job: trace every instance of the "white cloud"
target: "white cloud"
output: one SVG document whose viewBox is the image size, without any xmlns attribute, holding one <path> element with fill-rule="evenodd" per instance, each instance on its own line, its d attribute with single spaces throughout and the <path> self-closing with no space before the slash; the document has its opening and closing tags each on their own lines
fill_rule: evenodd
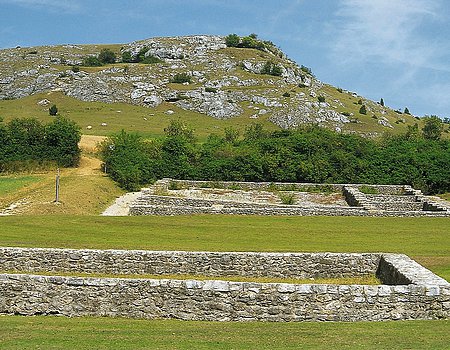
<svg viewBox="0 0 450 350">
<path fill-rule="evenodd" d="M 37 8 L 46 9 L 52 11 L 58 10 L 66 12 L 73 13 L 78 12 L 81 8 L 81 7 L 78 1 L 62 0 L 0 0 L 0 2 L 5 4 L 21 6 L 27 8 Z"/>
<path fill-rule="evenodd" d="M 333 51 L 344 63 L 349 63 L 375 61 L 391 64 L 405 64 L 413 68 L 427 67 L 432 68 L 439 68 L 440 64 L 433 58 L 439 56 L 439 45 L 425 37 L 420 31 L 421 25 L 428 20 L 439 18 L 439 0 L 374 0 L 370 1 L 362 0 L 341 0 L 341 6 L 337 13 L 338 22 L 335 27 L 336 35 Z"/>
</svg>

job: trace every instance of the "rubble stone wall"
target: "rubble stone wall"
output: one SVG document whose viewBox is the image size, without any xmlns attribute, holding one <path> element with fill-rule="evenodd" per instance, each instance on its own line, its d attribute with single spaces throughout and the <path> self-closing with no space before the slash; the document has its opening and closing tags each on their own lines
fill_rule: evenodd
<svg viewBox="0 0 450 350">
<path fill-rule="evenodd" d="M 0 262 L 3 269 L 14 266 L 23 270 L 27 255 L 31 260 L 30 269 L 56 266 L 59 270 L 67 258 L 74 267 L 78 264 L 81 270 L 90 263 L 95 265 L 118 266 L 137 272 L 141 267 L 132 270 L 133 265 L 145 267 L 149 254 L 158 257 L 165 257 L 160 265 L 194 266 L 199 261 L 210 261 L 203 267 L 210 266 L 212 259 L 221 266 L 231 266 L 240 259 L 262 263 L 271 261 L 272 264 L 256 268 L 256 271 L 276 268 L 281 263 L 283 273 L 298 264 L 313 263 L 309 267 L 326 265 L 330 270 L 354 268 L 356 275 L 362 267 L 358 265 L 366 263 L 371 272 L 377 261 L 380 275 L 385 275 L 394 284 L 396 276 L 403 276 L 402 285 L 334 285 L 238 282 L 221 280 L 136 279 L 48 276 L 5 273 L 0 275 L 0 313 L 25 315 L 48 314 L 71 316 L 108 316 L 138 318 L 174 318 L 186 320 L 231 321 L 366 321 L 449 318 L 450 314 L 450 284 L 418 265 L 419 269 L 407 256 L 392 254 L 313 254 L 217 253 L 181 252 L 105 251 L 2 248 Z M 344 263 L 335 265 L 342 259 Z M 96 257 L 99 261 L 89 260 Z M 215 273 L 221 268 L 217 267 Z"/>
</svg>

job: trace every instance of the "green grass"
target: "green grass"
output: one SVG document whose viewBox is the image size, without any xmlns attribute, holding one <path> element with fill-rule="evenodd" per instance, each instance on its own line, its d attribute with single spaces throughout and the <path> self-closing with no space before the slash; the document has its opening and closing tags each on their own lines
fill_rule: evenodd
<svg viewBox="0 0 450 350">
<path fill-rule="evenodd" d="M 214 216 L 200 215 L 192 216 L 158 217 L 156 216 L 138 217 L 37 216 L 19 217 L 0 217 L 0 246 L 121 249 L 176 250 L 201 251 L 250 251 L 299 252 L 384 252 L 403 253 L 415 258 L 450 281 L 450 218 L 370 218 L 348 217 L 273 217 L 243 216 Z"/>
<path fill-rule="evenodd" d="M 83 318 L 0 316 L 0 336 L 2 349 L 146 349 L 271 349 L 391 349 L 448 349 L 450 321 L 413 321 L 338 323 L 267 323 L 197 322 L 191 322 L 172 320 L 134 320 L 118 318 Z"/>
<path fill-rule="evenodd" d="M 0 176 L 0 195 L 2 195 L 10 193 L 18 190 L 22 188 L 35 182 L 39 181 L 39 177 L 35 176 L 21 176 L 17 175 L 19 176 Z"/>
<path fill-rule="evenodd" d="M 439 197 L 445 200 L 450 201 L 450 192 L 442 194 L 438 194 Z"/>
</svg>

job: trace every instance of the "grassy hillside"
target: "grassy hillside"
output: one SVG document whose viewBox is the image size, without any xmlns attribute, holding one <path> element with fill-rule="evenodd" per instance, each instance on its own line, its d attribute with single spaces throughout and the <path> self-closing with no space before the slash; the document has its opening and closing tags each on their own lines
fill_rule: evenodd
<svg viewBox="0 0 450 350">
<path fill-rule="evenodd" d="M 225 128 L 232 127 L 242 132 L 254 121 L 249 118 L 251 111 L 245 108 L 243 115 L 232 119 L 220 120 L 195 112 L 183 110 L 175 105 L 168 103 L 164 103 L 155 108 L 150 108 L 123 103 L 115 103 L 111 104 L 99 102 L 86 102 L 77 100 L 60 92 L 51 92 L 31 96 L 16 100 L 0 100 L 0 114 L 5 122 L 18 117 L 35 117 L 44 122 L 48 122 L 53 119 L 48 112 L 48 107 L 37 105 L 40 100 L 47 99 L 57 105 L 59 114 L 74 120 L 81 126 L 83 135 L 95 135 L 108 136 L 123 129 L 129 131 L 135 131 L 147 137 L 158 137 L 164 135 L 164 128 L 173 120 L 181 119 L 196 130 L 196 134 L 200 141 L 205 139 L 210 133 L 222 134 Z M 269 130 L 275 130 L 280 128 L 268 121 L 268 116 L 263 116 L 257 120 Z M 168 116 L 167 110 L 171 110 L 175 113 Z M 86 128 L 92 125 L 92 129 Z M 106 122 L 106 126 L 101 125 Z"/>
<path fill-rule="evenodd" d="M 160 136 L 169 118 L 180 118 L 194 127 L 202 139 L 212 132 L 221 132 L 225 127 L 233 126 L 242 131 L 247 125 L 256 120 L 271 129 L 279 128 L 275 124 L 285 127 L 313 123 L 348 132 L 355 132 L 373 136 L 386 132 L 397 133 L 404 132 L 409 124 L 422 123 L 411 115 L 399 113 L 356 94 L 318 81 L 310 72 L 287 58 L 273 46 L 273 52 L 248 48 L 225 47 L 223 37 L 194 37 L 156 38 L 120 45 L 64 45 L 0 50 L 0 76 L 2 80 L 2 90 L 0 94 L 0 116 L 5 118 L 34 116 L 48 121 L 48 106 L 40 106 L 36 103 L 45 99 L 58 106 L 60 114 L 75 120 L 82 126 L 84 133 L 94 135 L 106 135 L 122 129 L 139 131 L 150 137 Z M 145 47 L 162 56 L 162 60 L 156 64 L 121 63 L 122 52 L 137 52 Z M 117 63 L 96 67 L 77 66 L 88 56 L 97 55 L 105 48 L 112 50 L 117 56 Z M 261 67 L 268 62 L 282 67 L 282 76 L 262 74 Z M 180 73 L 191 75 L 192 81 L 186 85 L 171 82 L 174 75 Z M 159 99 L 156 108 L 141 107 L 154 104 L 145 101 L 147 97 Z M 369 110 L 365 116 L 359 112 L 362 103 Z M 79 101 L 121 101 L 121 103 L 85 102 Z M 324 103 L 318 104 L 318 97 L 326 98 Z M 174 115 L 165 114 L 169 109 L 174 111 Z M 73 72 L 74 64 L 80 72 Z M 214 113 L 225 112 L 221 117 Z M 65 96 L 76 96 L 79 100 Z M 226 120 L 220 120 L 215 118 L 231 118 Z M 382 96 L 388 101 L 390 96 Z"/>
</svg>

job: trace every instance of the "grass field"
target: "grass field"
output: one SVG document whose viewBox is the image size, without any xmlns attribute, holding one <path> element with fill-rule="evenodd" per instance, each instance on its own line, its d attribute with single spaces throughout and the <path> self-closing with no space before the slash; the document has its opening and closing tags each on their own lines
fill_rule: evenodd
<svg viewBox="0 0 450 350">
<path fill-rule="evenodd" d="M 50 216 L 4 217 L 0 218 L 0 246 L 113 249 L 183 250 L 196 251 L 263 251 L 286 252 L 387 252 L 404 253 L 423 263 L 436 273 L 450 281 L 450 218 L 369 218 L 347 217 L 278 217 L 238 216 L 210 216 L 206 215 L 166 217 L 118 217 L 66 216 L 62 215 L 55 217 Z"/>
<path fill-rule="evenodd" d="M 260 323 L 202 322 L 190 322 L 171 320 L 133 320 L 117 318 L 79 318 L 0 316 L 0 349 L 177 349 L 321 349 L 387 349 L 391 350 L 402 349 L 448 349 L 450 321 L 415 321 L 340 323 Z"/>
</svg>

